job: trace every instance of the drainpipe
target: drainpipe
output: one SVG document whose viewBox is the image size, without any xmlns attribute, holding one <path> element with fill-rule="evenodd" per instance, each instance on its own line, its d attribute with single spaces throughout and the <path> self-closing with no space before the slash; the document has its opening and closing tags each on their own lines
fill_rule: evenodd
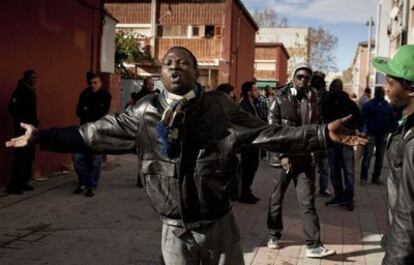
<svg viewBox="0 0 414 265">
<path fill-rule="evenodd" d="M 409 17 L 409 0 L 403 0 L 403 4 L 402 25 L 400 37 L 400 45 L 404 45 L 407 44 L 408 31 Z"/>
<path fill-rule="evenodd" d="M 150 42 L 151 48 L 151 57 L 154 58 L 155 58 L 156 51 L 155 53 L 156 48 L 155 45 L 156 45 L 157 31 L 157 0 L 152 0 L 151 3 L 151 38 Z"/>
</svg>

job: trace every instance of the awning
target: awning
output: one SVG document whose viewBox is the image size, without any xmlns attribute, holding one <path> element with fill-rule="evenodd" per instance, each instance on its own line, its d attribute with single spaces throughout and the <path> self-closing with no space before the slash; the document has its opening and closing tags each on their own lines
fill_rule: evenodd
<svg viewBox="0 0 414 265">
<path fill-rule="evenodd" d="M 256 86 L 259 88 L 263 88 L 267 86 L 272 87 L 276 87 L 277 85 L 277 81 L 273 80 L 257 80 L 256 82 Z"/>
</svg>

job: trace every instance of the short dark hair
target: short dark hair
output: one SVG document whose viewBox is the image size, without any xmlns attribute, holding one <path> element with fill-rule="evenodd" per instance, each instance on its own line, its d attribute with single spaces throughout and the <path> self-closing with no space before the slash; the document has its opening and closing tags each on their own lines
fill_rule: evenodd
<svg viewBox="0 0 414 265">
<path fill-rule="evenodd" d="M 365 87 L 364 93 L 369 94 L 373 93 L 372 92 L 371 88 L 367 87 L 366 89 Z"/>
<path fill-rule="evenodd" d="M 194 69 L 198 69 L 198 62 L 196 58 L 192 52 L 188 49 L 182 46 L 174 46 L 170 48 L 169 48 L 165 54 L 166 55 L 172 51 L 173 50 L 182 50 L 188 54 L 191 58 L 193 65 L 196 68 Z"/>
<path fill-rule="evenodd" d="M 241 88 L 242 92 L 242 93 L 245 97 L 248 93 L 248 92 L 252 90 L 253 86 L 256 83 L 252 81 L 248 81 L 243 83 Z"/>
<path fill-rule="evenodd" d="M 376 86 L 375 88 L 374 95 L 376 96 L 383 95 L 385 92 L 384 88 L 381 86 Z"/>
<path fill-rule="evenodd" d="M 26 79 L 30 78 L 32 76 L 30 75 L 37 74 L 33 69 L 27 69 L 29 70 L 25 70 L 23 74 L 23 78 Z"/>
<path fill-rule="evenodd" d="M 147 84 L 148 80 L 153 79 L 153 77 L 152 76 L 148 76 L 144 78 L 143 83 L 145 86 Z"/>
<path fill-rule="evenodd" d="M 343 83 L 341 79 L 337 78 L 335 79 L 331 82 L 329 87 L 329 91 L 332 91 L 333 88 L 340 88 L 338 89 L 343 90 Z"/>
<path fill-rule="evenodd" d="M 234 90 L 234 88 L 231 84 L 227 83 L 222 83 L 224 84 L 220 84 L 216 89 L 225 93 L 228 94 L 232 91 Z"/>
</svg>

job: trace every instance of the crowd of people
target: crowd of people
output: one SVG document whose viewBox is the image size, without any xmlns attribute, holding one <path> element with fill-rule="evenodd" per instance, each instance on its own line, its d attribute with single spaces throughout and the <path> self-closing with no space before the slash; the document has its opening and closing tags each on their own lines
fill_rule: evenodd
<svg viewBox="0 0 414 265">
<path fill-rule="evenodd" d="M 171 47 L 162 60 L 161 81 L 165 89 L 155 94 L 153 78 L 146 78 L 139 96 L 135 95 L 122 113 L 107 114 L 112 96 L 102 88 L 102 81 L 98 75 L 87 75 L 88 87 L 81 93 L 76 112 L 81 121 L 79 126 L 37 130 L 36 99 L 35 89 L 37 74 L 32 70 L 26 71 L 10 101 L 9 110 L 14 119 L 16 137 L 7 142 L 6 146 L 15 148 L 12 177 L 7 191 L 18 194 L 34 188 L 28 185 L 35 143 L 47 150 L 75 153 L 75 167 L 79 177 L 79 185 L 74 192 L 79 194 L 86 188 L 86 196 L 92 196 L 97 186 L 102 158 L 99 154 L 111 154 L 136 153 L 139 161 L 139 176 L 154 209 L 160 216 L 162 223 L 161 247 L 163 264 L 222 264 L 237 265 L 244 264 L 238 228 L 232 209 L 233 200 L 254 205 L 260 198 L 253 194 L 252 186 L 262 152 L 275 169 L 272 190 L 269 200 L 267 222 L 269 234 L 268 247 L 274 250 L 283 247 L 281 243 L 283 224 L 282 212 L 284 195 L 291 181 L 295 187 L 302 219 L 307 258 L 319 258 L 334 255 L 335 251 L 324 247 L 320 237 L 320 225 L 315 203 L 315 183 L 319 177 L 319 195 L 329 198 L 329 179 L 334 193 L 325 205 L 343 207 L 350 211 L 354 210 L 355 161 L 361 164 L 360 185 L 367 185 L 371 159 L 374 153 L 376 158 L 371 184 L 382 184 L 381 172 L 384 154 L 387 149 L 391 174 L 387 180 L 390 226 L 382 242 L 386 252 L 383 265 L 414 263 L 414 240 L 412 212 L 414 186 L 411 178 L 413 173 L 413 140 L 412 133 L 414 106 L 412 83 L 414 79 L 414 45 L 402 46 L 393 58 L 373 58 L 374 67 L 386 74 L 386 91 L 391 105 L 385 98 L 385 88 L 376 86 L 373 99 L 368 88 L 357 104 L 344 90 L 343 81 L 335 78 L 327 87 L 324 73 L 314 70 L 307 64 L 296 65 L 289 84 L 275 90 L 266 87 L 261 94 L 254 81 L 245 82 L 241 87 L 242 97 L 238 102 L 231 84 L 220 84 L 215 91 L 206 91 L 196 82 L 199 75 L 197 58 L 185 47 Z M 355 160 L 356 146 L 362 146 L 362 161 Z"/>
</svg>

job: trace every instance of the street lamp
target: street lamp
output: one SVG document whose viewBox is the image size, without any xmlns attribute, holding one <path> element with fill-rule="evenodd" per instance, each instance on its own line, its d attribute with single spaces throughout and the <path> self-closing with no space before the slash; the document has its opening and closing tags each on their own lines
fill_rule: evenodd
<svg viewBox="0 0 414 265">
<path fill-rule="evenodd" d="M 368 40 L 367 44 L 368 48 L 367 63 L 367 72 L 366 83 L 366 87 L 369 87 L 370 83 L 371 62 L 371 61 L 372 35 L 372 28 L 374 25 L 373 18 L 372 15 L 366 24 L 368 27 Z"/>
</svg>

